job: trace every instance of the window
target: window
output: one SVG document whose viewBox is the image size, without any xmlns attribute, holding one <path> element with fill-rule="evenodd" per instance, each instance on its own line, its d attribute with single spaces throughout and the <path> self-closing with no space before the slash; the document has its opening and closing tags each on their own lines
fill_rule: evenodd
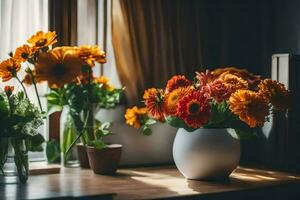
<svg viewBox="0 0 300 200">
<path fill-rule="evenodd" d="M 8 59 L 8 53 L 15 49 L 19 46 L 25 43 L 28 38 L 36 32 L 40 30 L 47 31 L 48 29 L 48 0 L 6 0 L 1 0 L 0 3 L 0 60 Z M 37 105 L 37 100 L 33 88 L 29 87 L 28 86 L 27 91 L 29 96 Z M 44 158 L 43 153 L 30 153 L 31 160 L 40 160 Z M 44 126 L 40 127 L 40 132 L 45 134 L 44 135 L 46 139 L 48 134 L 47 123 L 45 119 Z M 10 85 L 14 85 L 16 89 L 21 90 L 20 85 L 14 80 L 10 80 L 9 82 L 5 83 Z M 47 88 L 45 85 L 39 85 L 40 97 L 46 92 Z M 46 107 L 46 99 L 41 99 L 44 110 Z M 0 83 L 0 86 L 3 86 L 4 84 Z"/>
<path fill-rule="evenodd" d="M 113 49 L 111 33 L 111 0 L 78 0 L 78 23 L 77 27 L 78 31 L 78 45 L 87 44 L 93 45 L 96 44 L 100 46 L 106 53 L 107 58 L 107 62 L 102 66 L 95 67 L 94 73 L 97 75 L 103 75 L 109 77 L 111 84 L 117 87 L 122 87 L 118 76 Z"/>
</svg>

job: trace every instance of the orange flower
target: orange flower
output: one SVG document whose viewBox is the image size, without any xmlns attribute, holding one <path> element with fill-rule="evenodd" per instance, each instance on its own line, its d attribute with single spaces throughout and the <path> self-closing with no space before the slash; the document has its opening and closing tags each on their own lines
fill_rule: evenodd
<svg viewBox="0 0 300 200">
<path fill-rule="evenodd" d="M 163 91 L 160 89 L 151 88 L 147 90 L 146 90 L 143 96 L 144 102 L 149 113 L 154 119 L 162 121 L 164 120 L 163 107 Z"/>
<path fill-rule="evenodd" d="M 178 102 L 186 95 L 190 93 L 192 91 L 191 88 L 185 87 L 186 88 L 183 87 L 179 88 L 178 88 L 169 93 L 165 95 L 163 107 L 163 109 L 166 115 L 176 115 L 178 106 Z"/>
<path fill-rule="evenodd" d="M 223 81 L 229 86 L 232 93 L 236 91 L 236 90 L 243 89 L 248 89 L 248 85 L 247 81 L 246 81 L 243 79 L 237 76 L 231 74 L 227 74 L 219 78 Z"/>
<path fill-rule="evenodd" d="M 59 88 L 68 83 L 72 82 L 75 78 L 81 74 L 81 69 L 84 64 L 82 60 L 78 58 L 77 54 L 72 53 L 72 51 L 65 51 L 61 48 L 55 48 L 48 52 L 43 53 L 39 55 L 35 69 L 36 76 L 36 80 L 40 82 L 41 81 L 47 81 L 49 86 L 52 88 Z"/>
<path fill-rule="evenodd" d="M 106 56 L 104 51 L 100 50 L 101 49 L 97 46 L 85 45 L 78 47 L 78 52 L 77 52 L 79 57 L 90 66 L 95 66 L 95 62 L 102 64 L 106 63 Z"/>
<path fill-rule="evenodd" d="M 20 63 L 15 60 L 16 59 L 10 58 L 0 63 L 0 76 L 3 82 L 8 81 L 15 76 L 18 71 L 19 71 L 21 67 Z"/>
<path fill-rule="evenodd" d="M 57 41 L 57 36 L 55 31 L 52 32 L 50 31 L 46 33 L 45 33 L 42 31 L 38 31 L 35 35 L 31 36 L 27 41 L 29 44 L 33 45 L 34 48 L 41 48 L 49 46 L 55 44 Z"/>
<path fill-rule="evenodd" d="M 216 69 L 212 71 L 213 75 L 217 78 L 224 79 L 224 75 L 225 76 L 229 74 L 234 75 L 241 78 L 242 79 L 248 82 L 248 87 L 252 89 L 256 89 L 258 83 L 260 82 L 261 78 L 260 76 L 256 75 L 253 74 L 244 69 L 240 69 L 233 67 L 225 67 L 227 68 L 222 68 Z"/>
<path fill-rule="evenodd" d="M 142 120 L 147 114 L 147 109 L 145 108 L 139 108 L 135 106 L 132 108 L 130 108 L 126 110 L 125 118 L 128 125 L 133 126 L 138 129 L 139 128 L 141 127 Z"/>
<path fill-rule="evenodd" d="M 210 115 L 210 110 L 209 99 L 201 92 L 197 91 L 193 91 L 193 92 L 188 95 L 187 95 L 180 100 L 178 106 L 178 115 L 189 127 L 198 128 L 199 128 L 207 123 L 208 123 Z"/>
<path fill-rule="evenodd" d="M 283 84 L 277 82 L 277 81 L 269 79 L 264 79 L 266 80 L 261 81 L 259 85 L 258 84 L 259 90 L 259 92 L 267 98 L 270 103 L 274 106 L 274 109 L 285 112 L 288 108 L 290 103 L 289 93 L 288 91 Z"/>
<path fill-rule="evenodd" d="M 96 78 L 94 80 L 95 83 L 102 84 L 102 87 L 106 90 L 111 91 L 115 89 L 112 85 L 109 84 L 109 79 L 107 77 L 103 76 Z"/>
<path fill-rule="evenodd" d="M 32 56 L 33 52 L 32 48 L 28 45 L 26 45 L 26 44 L 22 46 L 17 48 L 14 55 L 14 59 L 19 62 L 20 62 L 20 63 L 25 61 L 30 57 Z"/>
<path fill-rule="evenodd" d="M 268 116 L 269 112 L 269 108 L 268 103 L 264 97 L 258 93 L 248 90 L 238 90 L 234 93 L 233 93 L 229 99 L 230 110 L 235 114 L 238 115 L 240 119 L 246 123 L 252 128 L 263 125 L 265 121 L 266 116 Z"/>
<path fill-rule="evenodd" d="M 177 75 L 175 76 L 174 76 L 167 82 L 166 89 L 165 89 L 167 93 L 172 91 L 180 87 L 186 87 L 191 85 L 191 81 L 190 81 L 183 75 Z"/>
</svg>

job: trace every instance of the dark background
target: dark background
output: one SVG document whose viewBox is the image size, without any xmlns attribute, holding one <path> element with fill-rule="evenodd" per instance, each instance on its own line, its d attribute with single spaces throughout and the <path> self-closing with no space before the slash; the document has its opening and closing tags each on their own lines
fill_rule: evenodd
<svg viewBox="0 0 300 200">
<path fill-rule="evenodd" d="M 252 0 L 246 1 L 242 0 L 201 0 L 196 2 L 201 10 L 201 16 L 197 23 L 203 23 L 202 35 L 200 37 L 203 42 L 203 64 L 209 68 L 213 68 L 221 66 L 237 66 L 242 68 L 246 68 L 250 71 L 265 76 L 270 76 L 271 68 L 271 55 L 277 53 L 290 53 L 295 54 L 300 53 L 300 1 L 296 0 Z"/>
</svg>

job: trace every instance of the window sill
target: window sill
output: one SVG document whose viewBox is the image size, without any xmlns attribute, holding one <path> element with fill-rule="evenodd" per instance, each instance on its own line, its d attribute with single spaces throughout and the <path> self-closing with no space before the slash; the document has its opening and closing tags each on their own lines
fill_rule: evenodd
<svg viewBox="0 0 300 200">
<path fill-rule="evenodd" d="M 30 162 L 29 167 L 29 174 L 32 175 L 52 174 L 55 174 L 60 173 L 61 166 L 57 164 L 49 164 L 46 162 Z"/>
</svg>

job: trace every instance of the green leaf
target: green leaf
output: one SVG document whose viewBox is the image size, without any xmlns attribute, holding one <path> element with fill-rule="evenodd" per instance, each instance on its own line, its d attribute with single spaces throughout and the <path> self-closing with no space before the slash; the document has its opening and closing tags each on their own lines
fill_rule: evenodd
<svg viewBox="0 0 300 200">
<path fill-rule="evenodd" d="M 26 143 L 27 149 L 30 151 L 34 151 L 32 152 L 39 151 L 43 151 L 42 145 L 45 141 L 44 137 L 40 134 L 38 134 L 31 136 L 32 135 L 27 136 L 25 141 Z"/>
<path fill-rule="evenodd" d="M 93 147 L 97 149 L 102 149 L 106 147 L 106 143 L 105 145 L 104 141 L 100 140 L 92 140 L 94 141 L 90 141 L 88 144 L 88 145 Z"/>
<path fill-rule="evenodd" d="M 148 136 L 152 134 L 152 131 L 150 127 L 149 129 L 149 127 L 145 125 L 141 127 L 141 130 L 142 134 Z"/>
<path fill-rule="evenodd" d="M 186 125 L 184 121 L 179 118 L 178 118 L 175 116 L 169 116 L 165 118 L 167 123 L 168 123 L 172 126 L 176 128 L 183 128 L 189 132 L 192 132 L 197 129 L 190 127 Z"/>
<path fill-rule="evenodd" d="M 55 140 L 51 140 L 46 143 L 46 155 L 48 163 L 58 163 L 60 159 L 60 150 L 59 143 L 56 141 Z"/>
</svg>

